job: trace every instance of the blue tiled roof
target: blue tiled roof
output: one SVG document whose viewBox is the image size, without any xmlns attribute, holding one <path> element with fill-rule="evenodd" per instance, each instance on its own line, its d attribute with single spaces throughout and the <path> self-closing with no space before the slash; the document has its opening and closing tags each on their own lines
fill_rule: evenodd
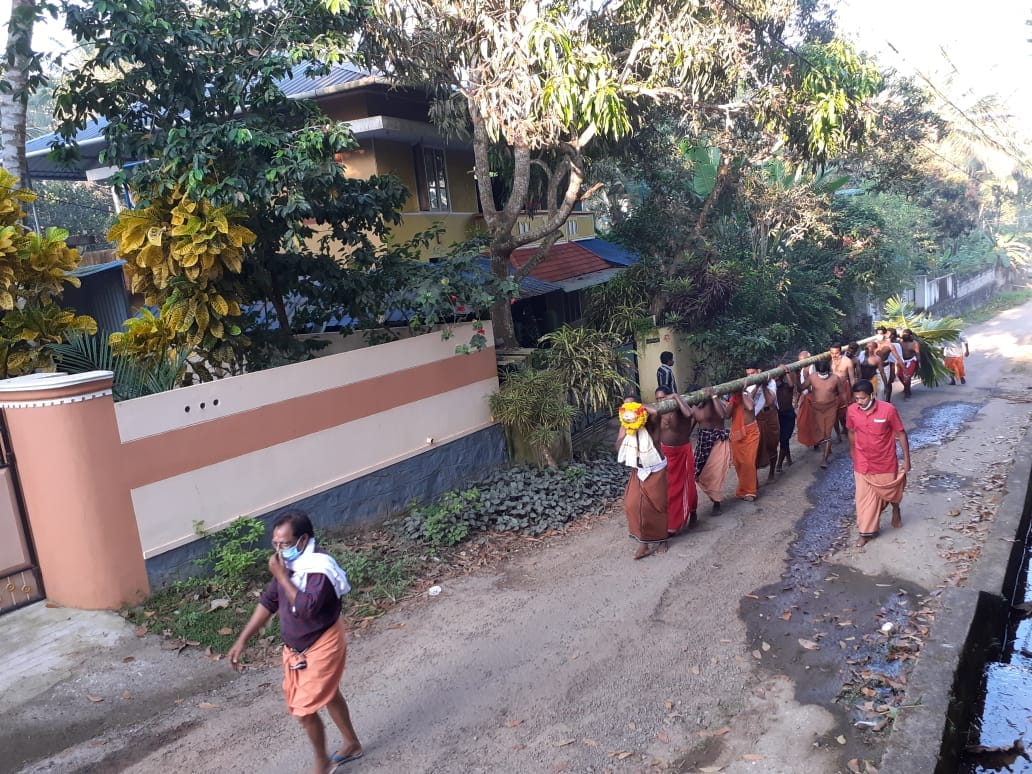
<svg viewBox="0 0 1032 774">
<path fill-rule="evenodd" d="M 578 240 L 577 244 L 591 251 L 610 263 L 621 266 L 631 266 L 641 261 L 640 256 L 618 245 L 599 238 L 591 238 L 583 240 Z"/>
</svg>

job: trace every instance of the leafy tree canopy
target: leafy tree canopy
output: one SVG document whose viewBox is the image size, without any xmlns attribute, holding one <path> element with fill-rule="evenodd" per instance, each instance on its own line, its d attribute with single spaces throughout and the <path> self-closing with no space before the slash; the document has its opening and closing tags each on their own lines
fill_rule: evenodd
<svg viewBox="0 0 1032 774">
<path fill-rule="evenodd" d="M 112 235 L 131 238 L 121 247 L 134 272 L 134 286 L 156 305 L 177 334 L 205 348 L 252 343 L 241 335 L 247 306 L 267 300 L 274 308 L 280 334 L 308 321 L 325 321 L 332 311 L 358 319 L 361 314 L 383 319 L 385 293 L 367 288 L 372 281 L 396 282 L 383 268 L 401 264 L 385 260 L 387 235 L 409 193 L 394 177 L 348 178 L 338 155 L 357 147 L 348 125 L 330 120 L 311 101 L 286 98 L 280 83 L 294 75 L 320 75 L 347 53 L 367 11 L 359 3 L 335 12 L 315 0 L 287 0 L 270 5 L 218 0 L 201 4 L 187 0 L 94 0 L 67 5 L 67 27 L 91 53 L 56 91 L 56 114 L 63 155 L 75 157 L 74 134 L 97 116 L 107 119 L 103 163 L 118 166 L 138 197 L 139 214 L 127 214 Z M 295 321 L 287 299 L 303 299 L 304 315 Z M 226 249 L 242 251 L 239 259 L 219 252 Z"/>
</svg>

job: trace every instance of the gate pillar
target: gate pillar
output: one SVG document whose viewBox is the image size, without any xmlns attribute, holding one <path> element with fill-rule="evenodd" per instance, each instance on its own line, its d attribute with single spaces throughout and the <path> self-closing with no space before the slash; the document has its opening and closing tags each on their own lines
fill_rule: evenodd
<svg viewBox="0 0 1032 774">
<path fill-rule="evenodd" d="M 120 439 L 111 391 L 112 373 L 98 371 L 81 374 L 36 374 L 0 381 L 0 408 L 4 410 L 15 464 L 20 481 L 27 519 L 48 598 L 64 606 L 83 609 L 112 609 L 141 601 L 150 593 L 143 554 L 129 487 L 123 479 Z"/>
</svg>

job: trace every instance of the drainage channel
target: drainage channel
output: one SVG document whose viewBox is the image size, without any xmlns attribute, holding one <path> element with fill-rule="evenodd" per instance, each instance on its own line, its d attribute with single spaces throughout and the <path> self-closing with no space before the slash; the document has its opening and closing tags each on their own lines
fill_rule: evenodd
<svg viewBox="0 0 1032 774">
<path fill-rule="evenodd" d="M 1025 749 L 1024 738 L 1032 736 L 1032 567 L 1032 533 L 1026 531 L 1023 551 L 1020 555 L 1020 571 L 1012 594 L 1002 644 L 991 656 L 981 675 L 982 692 L 976 718 L 968 728 L 966 742 L 957 771 L 961 774 L 986 774 L 990 772 L 1032 773 L 1032 757 Z"/>
</svg>

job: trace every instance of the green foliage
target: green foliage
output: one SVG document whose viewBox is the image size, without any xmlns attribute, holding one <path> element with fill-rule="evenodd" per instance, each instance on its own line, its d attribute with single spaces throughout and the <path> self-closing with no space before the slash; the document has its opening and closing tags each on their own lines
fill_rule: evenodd
<svg viewBox="0 0 1032 774">
<path fill-rule="evenodd" d="M 490 531 L 509 531 L 535 535 L 561 529 L 572 520 L 605 507 L 622 492 L 626 484 L 626 468 L 610 458 L 574 463 L 562 469 L 527 467 L 515 467 L 495 473 L 478 483 L 476 489 L 447 493 L 430 505 L 414 510 L 398 524 L 398 533 L 406 539 L 438 545 L 442 544 L 431 539 L 427 526 L 430 517 L 437 517 L 455 539 L 452 545 L 477 532 Z M 447 512 L 447 521 L 439 515 Z"/>
<path fill-rule="evenodd" d="M 38 197 L 35 203 L 36 216 L 42 227 L 59 226 L 68 230 L 72 236 L 87 235 L 96 237 L 98 243 L 103 244 L 108 230 L 113 223 L 115 217 L 110 188 L 102 184 L 83 181 L 45 180 L 33 180 L 33 188 Z"/>
<path fill-rule="evenodd" d="M 347 616 L 365 618 L 382 614 L 386 606 L 397 603 L 416 578 L 420 563 L 414 556 L 380 547 L 373 546 L 361 549 L 347 548 L 332 551 L 345 571 L 352 590 L 342 601 Z"/>
<path fill-rule="evenodd" d="M 547 368 L 552 371 L 569 392 L 569 399 L 575 407 L 588 413 L 611 407 L 628 382 L 625 376 L 630 366 L 629 361 L 618 352 L 619 341 L 613 336 L 591 328 L 565 325 L 555 331 L 541 337 L 539 341 L 545 346 Z"/>
<path fill-rule="evenodd" d="M 48 345 L 61 369 L 69 373 L 82 373 L 99 370 L 113 372 L 113 396 L 116 401 L 132 399 L 173 389 L 183 381 L 191 351 L 187 346 L 173 350 L 167 348 L 157 357 L 142 357 L 136 353 L 115 353 L 106 337 L 79 333 L 66 334 L 64 342 Z"/>
<path fill-rule="evenodd" d="M 61 341 L 66 334 L 96 332 L 96 322 L 91 318 L 62 307 L 57 301 L 66 285 L 79 286 L 79 279 L 70 275 L 79 265 L 79 253 L 65 244 L 69 232 L 58 228 L 47 228 L 41 235 L 23 226 L 25 215 L 22 205 L 34 201 L 35 193 L 17 187 L 18 181 L 5 170 L 0 170 L 0 378 L 53 369 L 53 360 L 50 346 Z"/>
<path fill-rule="evenodd" d="M 761 107 L 761 120 L 766 129 L 782 134 L 787 145 L 812 161 L 813 165 L 821 168 L 853 146 L 861 143 L 874 124 L 875 113 L 866 103 L 882 89 L 882 79 L 876 66 L 861 56 L 850 43 L 836 39 L 827 43 L 811 42 L 801 48 L 801 60 L 793 58 L 785 62 L 788 85 L 780 95 L 773 89 Z"/>
<path fill-rule="evenodd" d="M 288 77 L 326 74 L 331 66 L 349 55 L 369 7 L 338 2 L 328 9 L 320 0 L 289 0 L 271 5 L 241 5 L 233 0 L 215 0 L 199 5 L 188 0 L 116 3 L 94 0 L 68 8 L 68 28 L 90 53 L 56 92 L 58 131 L 67 143 L 58 153 L 74 157 L 73 134 L 97 116 L 106 117 L 104 163 L 118 166 L 143 159 L 123 172 L 139 198 L 139 210 L 123 217 L 136 226 L 115 232 L 137 267 L 136 288 L 151 295 L 171 329 L 198 346 L 198 358 L 208 362 L 198 373 L 245 369 L 308 355 L 291 342 L 290 333 L 318 327 L 335 317 L 378 328 L 394 311 L 415 312 L 417 326 L 431 325 L 446 312 L 428 286 L 445 276 L 457 279 L 466 266 L 412 266 L 431 233 L 397 245 L 388 237 L 410 192 L 393 176 L 349 177 L 339 158 L 358 146 L 347 124 L 327 118 L 311 100 L 288 99 L 279 84 Z M 214 227 L 225 232 L 235 249 L 197 256 Z M 485 287 L 470 280 L 466 305 L 483 308 Z M 266 310 L 264 327 L 241 313 L 260 305 Z M 208 208 L 203 224 L 193 212 L 176 214 L 187 208 Z M 230 212 L 240 214 L 240 224 L 223 223 Z"/>
<path fill-rule="evenodd" d="M 229 587 L 241 587 L 261 576 L 271 551 L 260 543 L 264 538 L 266 530 L 264 523 L 256 518 L 242 518 L 234 521 L 222 529 L 214 533 L 208 533 L 203 528 L 203 522 L 195 522 L 195 530 L 200 536 L 211 536 L 211 548 L 207 557 L 199 563 L 212 566 L 216 581 Z"/>
<path fill-rule="evenodd" d="M 494 418 L 507 428 L 520 434 L 537 447 L 547 449 L 556 439 L 561 431 L 568 429 L 576 414 L 576 408 L 568 402 L 567 387 L 554 371 L 526 367 L 508 375 L 498 391 L 490 396 L 490 407 Z"/>
<path fill-rule="evenodd" d="M 471 524 L 475 519 L 475 515 L 482 507 L 480 492 L 475 487 L 464 491 L 447 492 L 432 503 L 422 507 L 414 508 L 405 522 L 410 526 L 410 534 L 434 546 L 453 546 L 465 540 L 469 533 Z"/>
<path fill-rule="evenodd" d="M 649 263 L 643 260 L 627 269 L 608 282 L 593 286 L 588 289 L 584 320 L 589 326 L 612 335 L 621 342 L 631 342 L 644 326 L 654 327 L 649 315 Z"/>
</svg>

